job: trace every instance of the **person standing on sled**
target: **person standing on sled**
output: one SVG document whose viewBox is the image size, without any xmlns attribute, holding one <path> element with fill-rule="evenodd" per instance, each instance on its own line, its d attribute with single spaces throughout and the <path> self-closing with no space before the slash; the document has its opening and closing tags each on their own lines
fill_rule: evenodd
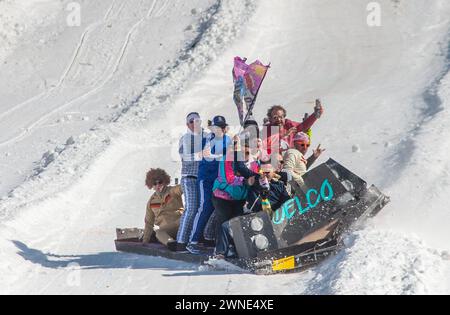
<svg viewBox="0 0 450 315">
<path fill-rule="evenodd" d="M 177 235 L 180 220 L 183 210 L 182 191 L 180 186 L 169 186 L 171 178 L 163 169 L 152 169 L 147 173 L 146 180 L 146 185 L 150 190 L 154 189 L 155 193 L 151 197 L 147 205 L 145 220 L 145 228 L 142 243 L 151 243 L 153 236 L 161 243 L 169 247 L 176 243 L 175 239 Z"/>
<path fill-rule="evenodd" d="M 197 181 L 202 152 L 206 144 L 206 136 L 201 127 L 202 122 L 199 113 L 193 112 L 186 117 L 186 121 L 188 132 L 180 139 L 179 146 L 179 153 L 182 161 L 181 180 L 181 185 L 185 199 L 185 210 L 181 219 L 180 226 L 177 237 L 177 251 L 184 251 L 189 241 L 195 219 L 199 206 L 200 193 Z"/>
<path fill-rule="evenodd" d="M 222 225 L 233 218 L 244 214 L 244 207 L 248 194 L 249 186 L 253 185 L 260 175 L 249 168 L 245 165 L 249 161 L 250 155 L 250 146 L 248 142 L 243 144 L 243 152 L 239 147 L 239 138 L 235 137 L 236 144 L 230 148 L 230 154 L 234 154 L 234 159 L 220 162 L 218 177 L 214 184 L 213 203 L 215 208 L 216 218 L 216 248 L 220 245 L 219 241 L 221 232 Z"/>
<path fill-rule="evenodd" d="M 294 148 L 290 149 L 285 153 L 284 158 L 284 171 L 290 175 L 292 179 L 289 183 L 293 189 L 297 192 L 304 186 L 304 182 L 302 177 L 326 149 L 322 149 L 320 144 L 308 159 L 304 158 L 307 153 L 310 146 L 310 140 L 307 134 L 301 132 L 297 133 L 293 139 L 294 144 Z"/>
<path fill-rule="evenodd" d="M 202 248 L 198 245 L 206 226 L 214 210 L 212 199 L 213 186 L 217 176 L 220 162 L 226 160 L 227 147 L 232 143 L 231 138 L 227 135 L 228 127 L 226 120 L 223 116 L 217 116 L 209 123 L 209 127 L 212 133 L 208 137 L 203 154 L 203 158 L 200 163 L 197 182 L 200 194 L 200 201 L 198 210 L 194 220 L 193 227 L 190 236 L 190 241 L 186 249 L 192 254 L 196 254 L 200 253 Z"/>
<path fill-rule="evenodd" d="M 265 125 L 266 133 L 264 144 L 268 154 L 271 155 L 273 147 L 278 147 L 280 152 L 281 153 L 289 148 L 292 148 L 294 144 L 293 140 L 295 135 L 300 132 L 307 132 L 314 124 L 319 119 L 320 119 L 324 112 L 323 106 L 319 100 L 317 100 L 316 105 L 314 109 L 314 113 L 304 120 L 302 123 L 293 121 L 286 118 L 287 114 L 287 110 L 283 106 L 277 105 L 274 106 L 269 109 L 267 115 L 267 121 Z"/>
</svg>

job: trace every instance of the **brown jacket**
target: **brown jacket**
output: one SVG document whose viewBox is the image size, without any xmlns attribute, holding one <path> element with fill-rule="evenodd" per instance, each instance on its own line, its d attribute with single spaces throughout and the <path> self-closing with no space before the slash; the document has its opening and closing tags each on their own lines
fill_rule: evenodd
<svg viewBox="0 0 450 315">
<path fill-rule="evenodd" d="M 183 212 L 182 190 L 180 185 L 171 187 L 169 185 L 161 194 L 155 193 L 152 195 L 147 205 L 145 221 L 145 228 L 143 240 L 144 243 L 149 243 L 154 232 L 154 227 L 155 225 L 162 228 L 169 225 L 173 226 L 173 224 L 179 225 L 180 219 Z"/>
</svg>

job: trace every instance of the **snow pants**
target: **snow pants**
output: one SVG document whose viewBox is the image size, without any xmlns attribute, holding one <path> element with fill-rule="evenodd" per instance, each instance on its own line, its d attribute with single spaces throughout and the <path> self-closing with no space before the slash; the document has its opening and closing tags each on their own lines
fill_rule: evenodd
<svg viewBox="0 0 450 315">
<path fill-rule="evenodd" d="M 216 241 L 215 255 L 222 255 L 226 257 L 227 258 L 235 258 L 237 257 L 236 250 L 235 248 L 233 239 L 231 235 L 231 230 L 230 223 L 228 220 L 227 222 L 223 223 L 218 234 L 219 236 L 217 237 L 219 237 Z"/>
<path fill-rule="evenodd" d="M 213 197 L 212 200 L 215 208 L 216 218 L 216 242 L 218 242 L 221 237 L 222 229 L 222 225 L 226 222 L 236 217 L 240 216 L 244 214 L 243 210 L 244 204 L 245 206 L 246 201 L 232 201 L 224 200 L 219 198 Z"/>
</svg>

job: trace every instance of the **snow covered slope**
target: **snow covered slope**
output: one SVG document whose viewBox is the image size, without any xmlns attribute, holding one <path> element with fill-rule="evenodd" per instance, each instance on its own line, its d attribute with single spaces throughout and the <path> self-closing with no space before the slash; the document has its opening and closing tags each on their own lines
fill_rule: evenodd
<svg viewBox="0 0 450 315">
<path fill-rule="evenodd" d="M 14 51 L 15 47 L 18 46 L 25 36 L 30 34 L 37 28 L 47 26 L 55 17 L 55 13 L 61 10 L 62 6 L 61 1 L 51 0 L 17 1 L 16 0 L 4 0 L 0 2 L 0 39 L 2 40 L 2 44 L 0 48 L 0 60 L 3 62 L 7 55 Z"/>
<path fill-rule="evenodd" d="M 449 210 L 445 198 L 450 193 L 449 126 L 450 87 L 449 56 L 450 4 L 445 0 L 381 1 L 382 27 L 368 27 L 366 2 L 357 0 L 338 2 L 331 0 L 237 1 L 136 1 L 140 7 L 105 1 L 81 3 L 89 9 L 88 21 L 80 29 L 69 30 L 56 19 L 42 36 L 53 39 L 42 46 L 56 48 L 39 52 L 44 56 L 51 50 L 56 53 L 41 60 L 35 47 L 21 42 L 22 48 L 9 55 L 7 64 L 0 65 L 10 76 L 2 75 L 0 106 L 2 157 L 1 181 L 5 192 L 29 177 L 0 202 L 0 293 L 77 293 L 262 294 L 266 293 L 307 294 L 372 293 L 393 294 L 450 293 Z M 348 249 L 319 267 L 304 274 L 263 277 L 242 274 L 205 272 L 196 266 L 159 259 L 114 253 L 114 227 L 142 226 L 145 205 L 149 195 L 143 184 L 145 172 L 150 167 L 164 167 L 179 175 L 177 163 L 169 157 L 179 133 L 183 131 L 183 118 L 187 112 L 197 109 L 206 119 L 220 112 L 236 125 L 238 121 L 232 102 L 231 65 L 235 54 L 272 63 L 272 67 L 261 92 L 255 115 L 261 121 L 268 106 L 279 102 L 287 106 L 290 118 L 302 117 L 316 97 L 322 97 L 327 115 L 315 126 L 314 141 L 327 147 L 327 158 L 331 156 L 374 183 L 391 196 L 393 202 L 363 229 L 348 236 Z M 47 150 L 39 165 L 32 165 Z"/>
<path fill-rule="evenodd" d="M 32 16 L 34 11 L 46 13 L 43 25 L 29 22 L 27 31 L 14 39 L 14 54 L 10 54 L 1 62 L 0 93 L 0 148 L 1 164 L 0 195 L 5 195 L 27 178 L 30 173 L 40 172 L 41 163 L 46 164 L 47 157 L 42 155 L 47 152 L 51 155 L 72 136 L 77 136 L 100 124 L 111 121 L 133 104 L 151 82 L 166 73 L 197 39 L 216 8 L 213 0 L 203 0 L 186 2 L 162 1 L 116 1 L 105 0 L 101 1 L 79 1 L 80 7 L 81 27 L 69 27 L 66 21 L 70 12 L 66 10 L 69 0 L 54 6 L 53 1 L 9 1 L 2 5 L 9 8 L 6 12 L 18 10 Z M 6 29 L 13 23 L 7 19 L 4 23 Z M 48 20 L 50 14 L 55 18 Z"/>
</svg>

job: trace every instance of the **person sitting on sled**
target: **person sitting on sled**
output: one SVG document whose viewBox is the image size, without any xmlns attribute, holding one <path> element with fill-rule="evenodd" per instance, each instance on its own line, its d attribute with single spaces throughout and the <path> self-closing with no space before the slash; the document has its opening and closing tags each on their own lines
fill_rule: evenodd
<svg viewBox="0 0 450 315">
<path fill-rule="evenodd" d="M 260 177 L 255 180 L 253 185 L 249 186 L 249 190 L 247 198 L 247 207 L 254 213 L 262 211 L 271 212 L 267 214 L 271 215 L 272 210 L 278 210 L 286 202 L 291 199 L 283 182 L 279 181 L 279 177 L 275 172 L 274 167 L 270 164 L 262 164 L 260 170 Z M 215 259 L 236 258 L 237 254 L 235 249 L 229 221 L 225 221 L 218 229 L 215 252 Z"/>
<path fill-rule="evenodd" d="M 259 171 L 260 177 L 259 179 L 255 181 L 255 184 L 249 187 L 249 191 L 247 199 L 247 208 L 253 212 L 258 212 L 263 211 L 264 203 L 268 201 L 270 204 L 270 209 L 275 210 L 279 209 L 286 202 L 291 198 L 284 183 L 281 179 L 281 176 L 277 174 L 275 169 L 272 164 L 262 164 Z"/>
<path fill-rule="evenodd" d="M 244 130 L 239 136 L 246 144 L 248 149 L 250 149 L 249 154 L 250 154 L 246 163 L 246 166 L 256 173 L 259 173 L 261 164 L 265 164 L 272 163 L 274 167 L 274 175 L 281 181 L 286 185 L 288 181 L 289 175 L 283 171 L 283 156 L 280 154 L 272 156 L 276 159 L 273 161 L 271 156 L 268 154 L 263 141 L 260 137 L 260 133 L 259 126 L 251 114 L 250 117 L 244 124 Z M 282 150 L 288 150 L 289 148 L 286 142 L 283 144 L 287 147 Z"/>
<path fill-rule="evenodd" d="M 150 190 L 154 189 L 155 193 L 150 198 L 147 205 L 145 220 L 145 228 L 142 243 L 150 243 L 154 237 L 161 243 L 169 247 L 173 244 L 176 244 L 176 239 L 181 217 L 183 212 L 182 190 L 180 186 L 170 186 L 171 177 L 162 169 L 152 169 L 147 173 L 146 180 L 146 185 Z"/>
<path fill-rule="evenodd" d="M 326 149 L 322 149 L 320 144 L 313 152 L 313 153 L 307 160 L 305 157 L 311 144 L 310 139 L 308 135 L 302 132 L 299 133 L 297 133 L 293 139 L 294 144 L 294 148 L 289 149 L 284 156 L 283 171 L 289 174 L 291 178 L 289 183 L 294 191 L 298 192 L 297 191 L 304 186 L 304 182 L 302 177 L 309 169 L 325 150 Z"/>
<path fill-rule="evenodd" d="M 277 147 L 281 153 L 289 148 L 292 148 L 294 144 L 294 138 L 297 133 L 302 132 L 307 132 L 314 124 L 319 119 L 320 119 L 324 112 L 323 106 L 319 100 L 317 100 L 316 105 L 314 109 L 314 113 L 307 118 L 302 122 L 297 122 L 287 119 L 287 111 L 283 106 L 277 105 L 271 107 L 268 111 L 265 126 L 266 136 L 265 134 L 264 144 L 268 154 L 272 154 L 273 147 Z"/>
</svg>

